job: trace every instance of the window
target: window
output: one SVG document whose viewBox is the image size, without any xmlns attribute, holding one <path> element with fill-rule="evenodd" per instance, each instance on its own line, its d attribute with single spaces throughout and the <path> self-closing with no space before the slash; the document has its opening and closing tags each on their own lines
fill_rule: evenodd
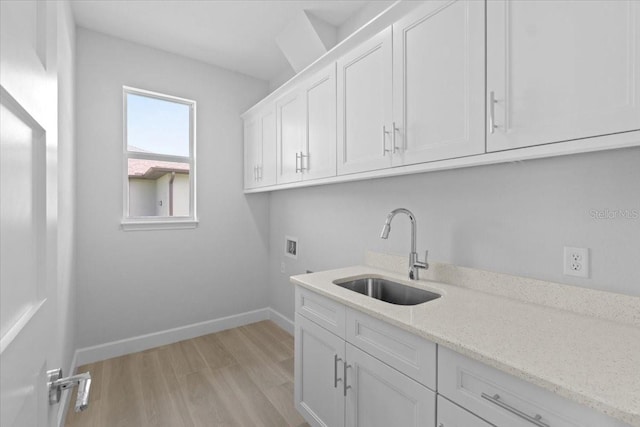
<svg viewBox="0 0 640 427">
<path fill-rule="evenodd" d="M 181 228 L 194 227 L 197 222 L 196 212 L 195 171 L 195 101 L 175 97 L 128 87 L 123 87 L 124 105 L 124 196 L 122 225 L 124 229 L 167 228 Z"/>
</svg>

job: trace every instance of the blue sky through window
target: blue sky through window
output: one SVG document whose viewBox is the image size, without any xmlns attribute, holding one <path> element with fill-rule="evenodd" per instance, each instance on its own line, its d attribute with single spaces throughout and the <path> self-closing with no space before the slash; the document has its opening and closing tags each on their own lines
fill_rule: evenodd
<svg viewBox="0 0 640 427">
<path fill-rule="evenodd" d="M 190 124 L 189 115 L 190 107 L 184 104 L 128 93 L 127 98 L 127 141 L 130 151 L 144 151 L 161 154 L 182 156 L 189 157 L 189 130 Z"/>
</svg>

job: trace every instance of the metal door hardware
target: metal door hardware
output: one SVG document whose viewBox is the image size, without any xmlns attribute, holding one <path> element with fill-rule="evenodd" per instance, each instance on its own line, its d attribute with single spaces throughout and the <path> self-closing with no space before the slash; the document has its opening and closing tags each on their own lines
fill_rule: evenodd
<svg viewBox="0 0 640 427">
<path fill-rule="evenodd" d="M 62 378 L 62 369 L 55 369 L 47 371 L 47 376 L 48 380 L 47 384 L 49 393 L 49 403 L 52 405 L 60 402 L 61 394 L 63 390 L 69 389 L 75 386 L 78 386 L 78 390 L 75 408 L 75 412 L 80 412 L 86 410 L 88 407 L 89 396 L 91 384 L 91 377 L 89 372 L 84 373 Z"/>
</svg>

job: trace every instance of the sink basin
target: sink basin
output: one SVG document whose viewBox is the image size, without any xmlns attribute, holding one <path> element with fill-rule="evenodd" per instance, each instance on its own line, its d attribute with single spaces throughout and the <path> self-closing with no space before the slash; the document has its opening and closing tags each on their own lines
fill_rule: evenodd
<svg viewBox="0 0 640 427">
<path fill-rule="evenodd" d="M 367 296 L 396 305 L 415 305 L 430 301 L 439 298 L 439 294 L 412 287 L 381 278 L 368 277 L 352 280 L 332 282 L 336 285 Z"/>
</svg>

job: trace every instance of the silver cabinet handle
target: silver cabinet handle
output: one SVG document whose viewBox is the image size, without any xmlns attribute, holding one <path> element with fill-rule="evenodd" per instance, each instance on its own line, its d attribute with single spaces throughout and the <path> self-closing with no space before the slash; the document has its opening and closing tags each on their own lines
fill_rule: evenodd
<svg viewBox="0 0 640 427">
<path fill-rule="evenodd" d="M 539 427 L 551 427 L 546 423 L 542 421 L 541 422 L 542 416 L 538 414 L 531 416 L 517 409 L 500 400 L 500 397 L 497 393 L 492 396 L 482 392 L 481 397 L 496 405 L 529 422 Z"/>
<path fill-rule="evenodd" d="M 254 166 L 253 170 L 254 174 L 254 181 L 257 181 L 257 166 Z"/>
<path fill-rule="evenodd" d="M 392 125 L 392 143 L 393 153 L 396 153 L 399 149 L 396 144 L 396 134 L 399 130 L 398 126 L 397 128 L 395 122 L 393 122 Z"/>
<path fill-rule="evenodd" d="M 494 91 L 490 91 L 489 104 L 489 130 L 490 134 L 494 133 L 497 126 L 495 123 L 495 105 L 497 102 L 495 99 L 495 95 Z"/>
<path fill-rule="evenodd" d="M 309 156 L 308 154 L 304 154 L 301 150 L 300 155 L 300 172 L 308 170 Z M 305 157 L 307 160 L 307 166 L 305 169 L 304 165 L 304 161 Z"/>
<path fill-rule="evenodd" d="M 351 386 L 347 385 L 347 369 L 352 367 L 350 366 L 352 365 L 348 365 L 345 360 L 345 362 L 343 364 L 344 369 L 343 370 L 343 393 L 345 398 L 347 395 L 347 390 L 351 388 Z"/>
<path fill-rule="evenodd" d="M 383 124 L 382 131 L 382 146 L 383 150 L 382 151 L 383 157 L 386 156 L 386 152 L 387 154 L 390 150 L 386 148 L 386 135 L 390 132 L 386 130 L 386 126 L 384 125 Z"/>
<path fill-rule="evenodd" d="M 337 356 L 339 355 L 335 354 L 334 355 L 334 388 L 337 388 L 337 383 L 343 379 L 339 379 L 337 373 L 337 367 L 338 361 L 342 361 L 342 359 Z"/>
<path fill-rule="evenodd" d="M 301 172 L 302 169 L 298 166 L 298 160 L 301 159 L 300 155 L 302 153 L 297 152 L 295 153 L 296 159 L 296 166 L 295 173 L 297 173 Z"/>
<path fill-rule="evenodd" d="M 262 174 L 263 169 L 262 165 L 258 165 L 257 167 L 258 175 L 258 181 L 262 181 L 262 177 L 263 173 Z"/>
</svg>

